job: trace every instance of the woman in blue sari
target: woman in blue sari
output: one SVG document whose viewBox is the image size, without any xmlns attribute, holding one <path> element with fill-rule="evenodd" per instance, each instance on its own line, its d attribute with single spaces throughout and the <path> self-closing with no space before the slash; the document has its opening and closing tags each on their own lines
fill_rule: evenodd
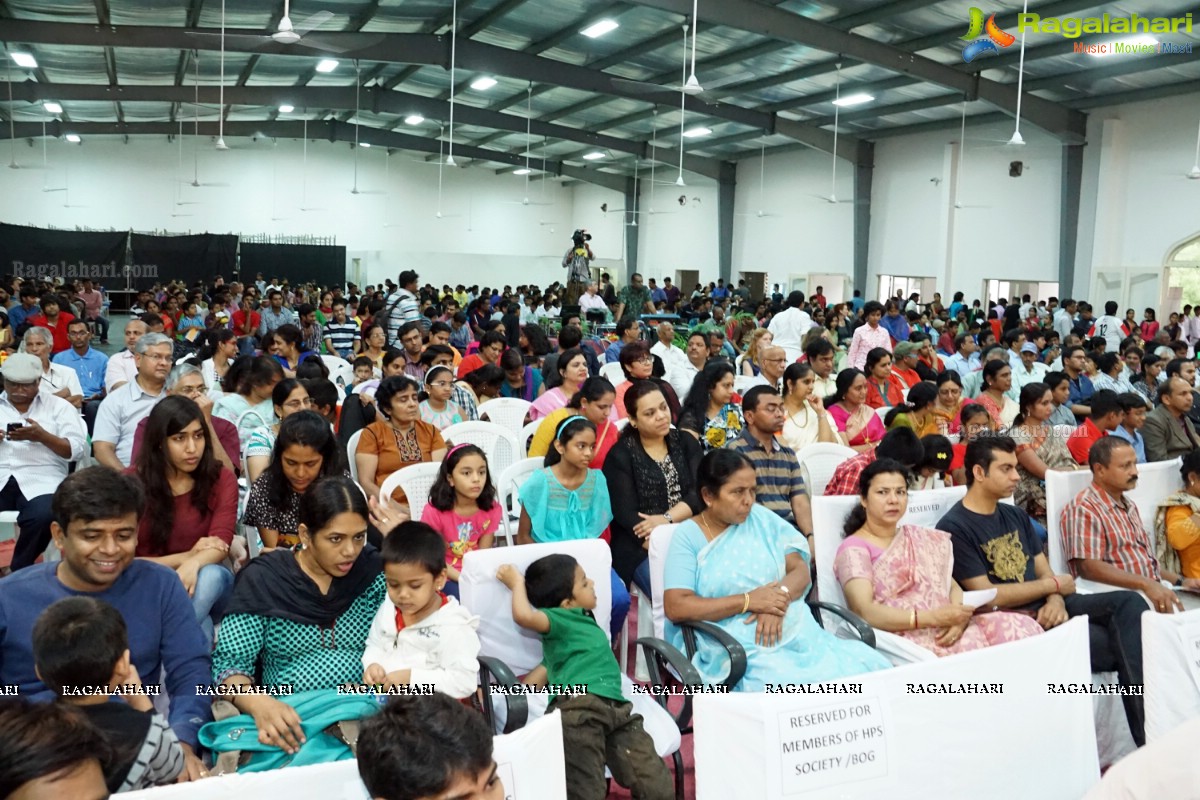
<svg viewBox="0 0 1200 800">
<path fill-rule="evenodd" d="M 839 639 L 819 626 L 804 601 L 811 587 L 809 550 L 803 534 L 755 501 L 756 474 L 751 462 L 741 453 L 717 448 L 700 461 L 698 482 L 705 510 L 679 526 L 670 545 L 664 574 L 664 601 L 668 640 L 683 650 L 683 635 L 676 622 L 707 621 L 718 625 L 742 644 L 747 654 L 746 673 L 734 690 L 762 692 L 766 683 L 807 683 L 828 681 L 890 667 L 888 660 L 860 641 Z M 692 661 L 707 683 L 719 683 L 729 674 L 729 661 L 725 649 L 709 637 L 697 637 L 697 651 Z"/>
</svg>

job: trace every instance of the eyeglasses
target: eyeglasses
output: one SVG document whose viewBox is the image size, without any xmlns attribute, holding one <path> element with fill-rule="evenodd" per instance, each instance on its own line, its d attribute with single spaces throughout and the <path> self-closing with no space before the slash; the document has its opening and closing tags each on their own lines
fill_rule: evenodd
<svg viewBox="0 0 1200 800">
<path fill-rule="evenodd" d="M 435 381 L 427 384 L 428 386 L 441 389 L 449 387 L 453 385 L 453 383 L 449 381 Z"/>
<path fill-rule="evenodd" d="M 647 356 L 642 358 L 637 359 L 634 363 L 644 365 L 653 365 L 654 361 L 653 356 Z"/>
<path fill-rule="evenodd" d="M 143 353 L 140 357 L 157 362 L 170 362 L 173 358 L 172 354 L 159 354 Z"/>
</svg>

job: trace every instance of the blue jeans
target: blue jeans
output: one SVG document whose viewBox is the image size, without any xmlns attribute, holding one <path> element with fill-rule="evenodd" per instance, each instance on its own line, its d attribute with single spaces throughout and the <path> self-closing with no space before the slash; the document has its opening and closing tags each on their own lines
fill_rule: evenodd
<svg viewBox="0 0 1200 800">
<path fill-rule="evenodd" d="M 105 317 L 101 315 L 86 321 L 94 324 L 96 328 L 102 343 L 106 343 L 108 339 L 108 335 L 110 326 L 110 321 Z"/>
<path fill-rule="evenodd" d="M 234 574 L 222 564 L 210 564 L 202 567 L 199 571 L 191 600 L 195 616 L 211 642 L 213 636 L 215 623 L 223 616 L 225 607 L 232 593 L 234 582 Z"/>
<path fill-rule="evenodd" d="M 652 597 L 649 561 L 647 556 L 634 571 L 633 582 L 643 593 L 648 598 Z"/>
<path fill-rule="evenodd" d="M 628 589 L 615 570 L 613 568 L 611 575 L 612 606 L 610 628 L 611 636 L 615 642 L 624 625 L 631 605 L 631 598 Z"/>
</svg>

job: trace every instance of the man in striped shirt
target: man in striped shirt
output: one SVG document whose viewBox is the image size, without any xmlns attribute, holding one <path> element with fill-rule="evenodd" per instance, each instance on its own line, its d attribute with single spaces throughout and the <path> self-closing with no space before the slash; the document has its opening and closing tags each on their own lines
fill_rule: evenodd
<svg viewBox="0 0 1200 800">
<path fill-rule="evenodd" d="M 419 275 L 414 270 L 405 270 L 399 274 L 399 286 L 396 291 L 388 296 L 384 308 L 382 323 L 385 325 L 386 341 L 389 346 L 397 346 L 401 328 L 407 323 L 420 320 L 419 304 L 416 294 L 419 281 Z"/>
<path fill-rule="evenodd" d="M 759 385 L 750 389 L 743 399 L 742 407 L 745 424 L 742 434 L 727 445 L 731 449 L 746 455 L 754 465 L 757 477 L 756 501 L 793 525 L 807 537 L 811 537 L 813 528 L 810 501 L 795 452 L 777 441 L 776 434 L 782 430 L 786 418 L 782 399 L 773 387 Z"/>
<path fill-rule="evenodd" d="M 345 301 L 341 300 L 335 300 L 332 307 L 333 314 L 331 320 L 326 323 L 324 333 L 324 339 L 327 350 L 347 360 L 352 359 L 356 344 L 361 338 L 358 325 L 346 315 Z"/>
<path fill-rule="evenodd" d="M 1094 481 L 1073 499 L 1061 512 L 1060 521 L 1065 557 L 1068 561 L 1072 575 L 1123 588 L 1141 591 L 1158 613 L 1171 613 L 1184 607 L 1170 586 L 1200 591 L 1200 579 L 1188 578 L 1161 568 L 1154 552 L 1154 546 L 1143 525 L 1136 504 L 1124 494 L 1136 486 L 1138 476 L 1135 451 L 1129 442 L 1118 437 L 1104 437 L 1093 444 L 1088 457 Z"/>
</svg>

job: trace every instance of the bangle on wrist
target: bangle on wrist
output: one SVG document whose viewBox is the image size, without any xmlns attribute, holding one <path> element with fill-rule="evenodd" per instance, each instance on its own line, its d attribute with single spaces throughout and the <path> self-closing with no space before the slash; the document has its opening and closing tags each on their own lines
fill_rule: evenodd
<svg viewBox="0 0 1200 800">
<path fill-rule="evenodd" d="M 912 629 L 916 630 L 918 626 L 918 613 L 916 609 L 912 609 L 911 620 Z"/>
<path fill-rule="evenodd" d="M 749 610 L 750 602 L 750 593 L 746 592 L 744 595 L 744 604 L 741 613 L 745 613 Z"/>
<path fill-rule="evenodd" d="M 1055 587 L 1055 594 L 1061 594 L 1061 589 L 1059 581 L 1055 575 L 1051 575 L 1051 578 L 1054 583 Z"/>
</svg>

